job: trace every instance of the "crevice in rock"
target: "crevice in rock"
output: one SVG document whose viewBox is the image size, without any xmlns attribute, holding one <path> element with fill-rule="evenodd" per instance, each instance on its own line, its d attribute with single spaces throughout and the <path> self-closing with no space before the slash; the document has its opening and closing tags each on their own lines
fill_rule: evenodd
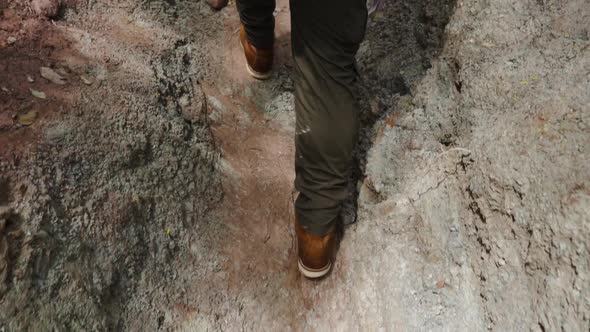
<svg viewBox="0 0 590 332">
<path fill-rule="evenodd" d="M 361 106 L 359 139 L 354 154 L 354 164 L 349 184 L 349 196 L 344 205 L 343 218 L 346 224 L 356 221 L 356 211 L 358 204 L 359 182 L 364 181 L 368 152 L 373 145 L 377 131 L 376 124 L 394 113 L 400 97 L 411 94 L 411 87 L 422 78 L 444 46 L 444 31 L 456 4 L 456 0 L 436 1 L 416 1 L 405 0 L 386 2 L 379 15 L 379 19 L 370 20 L 365 39 L 357 57 L 361 68 L 361 80 L 357 87 Z M 449 140 L 445 146 L 450 146 L 455 140 Z M 397 73 L 391 77 L 389 73 Z"/>
</svg>

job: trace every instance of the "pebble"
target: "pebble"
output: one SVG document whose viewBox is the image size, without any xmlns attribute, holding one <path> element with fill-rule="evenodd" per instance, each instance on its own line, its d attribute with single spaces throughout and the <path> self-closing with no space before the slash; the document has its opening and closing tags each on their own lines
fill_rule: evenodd
<svg viewBox="0 0 590 332">
<path fill-rule="evenodd" d="M 82 82 L 86 85 L 90 85 L 92 84 L 92 80 L 88 77 L 84 75 L 81 75 L 80 78 Z"/>
<path fill-rule="evenodd" d="M 50 81 L 55 84 L 62 85 L 66 83 L 64 77 L 63 77 L 52 69 L 47 67 L 40 67 L 40 73 L 42 77 Z"/>
<path fill-rule="evenodd" d="M 15 37 L 11 36 L 7 38 L 7 41 L 8 45 L 11 45 L 15 43 L 17 39 Z"/>
<path fill-rule="evenodd" d="M 34 110 L 32 110 L 25 113 L 17 115 L 17 119 L 18 123 L 24 126 L 28 126 L 34 123 L 38 116 L 38 112 Z"/>
<path fill-rule="evenodd" d="M 32 95 L 37 98 L 42 99 L 46 99 L 46 94 L 44 92 L 32 89 L 29 89 Z"/>
</svg>

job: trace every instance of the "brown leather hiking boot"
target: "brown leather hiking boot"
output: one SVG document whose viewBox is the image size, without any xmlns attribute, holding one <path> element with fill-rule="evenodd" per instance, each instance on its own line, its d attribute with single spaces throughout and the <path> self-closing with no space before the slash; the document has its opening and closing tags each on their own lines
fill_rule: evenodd
<svg viewBox="0 0 590 332">
<path fill-rule="evenodd" d="M 244 26 L 242 25 L 240 29 L 240 40 L 247 62 L 247 69 L 250 75 L 257 79 L 265 80 L 271 76 L 271 71 L 273 60 L 273 49 L 259 49 L 255 47 L 248 42 Z"/>
<path fill-rule="evenodd" d="M 295 229 L 297 238 L 298 258 L 298 266 L 301 273 L 308 278 L 319 278 L 327 274 L 331 268 L 333 255 L 337 240 L 337 233 L 333 232 L 329 233 L 324 236 L 317 236 L 306 232 L 295 217 Z"/>
</svg>

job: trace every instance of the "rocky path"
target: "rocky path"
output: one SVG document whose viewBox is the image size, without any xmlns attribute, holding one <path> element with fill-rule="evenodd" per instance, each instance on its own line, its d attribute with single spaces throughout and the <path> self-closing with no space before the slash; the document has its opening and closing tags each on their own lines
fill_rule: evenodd
<svg viewBox="0 0 590 332">
<path fill-rule="evenodd" d="M 288 1 L 277 1 L 276 17 L 276 45 L 275 74 L 269 81 L 263 82 L 250 78 L 245 69 L 245 62 L 238 38 L 239 19 L 234 8 L 227 8 L 228 14 L 224 19 L 223 46 L 211 57 L 222 59 L 222 69 L 214 80 L 202 85 L 206 96 L 214 140 L 221 153 L 224 199 L 215 212 L 228 229 L 228 234 L 219 244 L 225 258 L 226 285 L 219 285 L 230 298 L 234 294 L 235 306 L 231 307 L 222 324 L 223 328 L 253 330 L 264 327 L 272 330 L 285 328 L 300 329 L 307 325 L 302 319 L 303 313 L 313 306 L 314 298 L 324 286 L 301 278 L 296 268 L 292 226 L 293 220 L 293 154 L 294 116 L 292 92 L 288 86 L 291 65 L 289 35 L 290 31 Z M 193 326 L 194 321 L 188 320 L 185 326 Z"/>
<path fill-rule="evenodd" d="M 34 7 L 58 1 L 0 1 L 0 331 L 45 330 L 318 330 L 474 331 L 493 330 L 588 331 L 588 223 L 590 212 L 588 131 L 589 9 L 585 1 L 466 1 L 390 0 L 371 19 L 358 55 L 362 128 L 355 175 L 359 222 L 348 227 L 331 276 L 317 283 L 301 278 L 295 264 L 293 236 L 293 105 L 287 0 L 277 1 L 276 57 L 274 76 L 264 83 L 248 77 L 238 39 L 239 21 L 233 3 L 217 13 L 198 0 L 64 0 L 52 10 Z"/>
</svg>

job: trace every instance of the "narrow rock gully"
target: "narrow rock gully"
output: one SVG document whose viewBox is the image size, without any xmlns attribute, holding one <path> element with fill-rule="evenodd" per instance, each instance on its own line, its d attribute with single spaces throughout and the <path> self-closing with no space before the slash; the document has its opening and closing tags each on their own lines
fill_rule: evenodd
<svg viewBox="0 0 590 332">
<path fill-rule="evenodd" d="M 253 330 L 304 330 L 338 326 L 352 328 L 364 320 L 359 312 L 360 321 L 354 322 L 335 311 L 320 312 L 314 305 L 321 301 L 332 302 L 340 300 L 332 292 L 345 292 L 356 286 L 346 278 L 352 265 L 341 258 L 337 261 L 330 277 L 319 282 L 306 280 L 297 272 L 293 225 L 294 172 L 293 167 L 294 114 L 291 77 L 290 32 L 288 0 L 278 0 L 276 12 L 275 73 L 269 81 L 261 82 L 248 76 L 238 38 L 239 17 L 232 6 L 224 10 L 223 33 L 219 40 L 222 45 L 209 55 L 214 59 L 224 59 L 215 78 L 203 81 L 202 85 L 206 98 L 214 141 L 221 152 L 221 164 L 224 199 L 215 211 L 228 230 L 219 245 L 225 258 L 224 266 L 227 284 L 218 285 L 239 310 L 226 312 L 218 326 L 222 328 Z M 399 1 L 390 3 L 384 11 L 378 13 L 367 28 L 367 40 L 359 53 L 359 63 L 364 70 L 362 80 L 358 87 L 363 106 L 361 139 L 356 154 L 356 165 L 349 206 L 355 206 L 358 198 L 357 181 L 362 181 L 366 154 L 375 136 L 373 124 L 387 113 L 393 113 L 391 106 L 400 98 L 410 93 L 410 86 L 423 75 L 442 44 L 442 32 L 454 5 L 452 0 L 431 7 L 424 2 Z M 357 306 L 345 297 L 338 306 Z M 347 236 L 355 237 L 354 227 L 349 227 Z M 349 256 L 344 259 L 362 260 L 371 258 Z"/>
<path fill-rule="evenodd" d="M 294 112 L 288 0 L 277 0 L 274 76 L 264 83 L 248 76 L 238 38 L 239 19 L 233 3 L 216 13 L 203 1 L 137 0 L 115 1 L 69 0 L 52 17 L 41 17 L 27 1 L 1 2 L 3 35 L 18 36 L 9 44 L 0 45 L 2 100 L 0 123 L 0 189 L 0 247 L 10 242 L 9 250 L 0 253 L 0 330 L 15 330 L 270 330 L 370 330 L 395 326 L 417 329 L 444 325 L 445 320 L 461 311 L 462 305 L 449 305 L 426 289 L 408 296 L 404 288 L 418 280 L 411 276 L 424 274 L 424 266 L 413 266 L 405 251 L 414 248 L 416 234 L 376 227 L 368 213 L 360 214 L 356 224 L 349 225 L 331 276 L 320 281 L 308 281 L 297 272 L 293 226 L 293 142 Z M 381 119 L 393 126 L 401 111 L 396 109 L 435 60 L 444 44 L 444 30 L 455 5 L 455 1 L 392 0 L 372 16 L 357 58 L 362 74 L 358 88 L 362 106 L 362 128 L 349 204 L 356 205 L 364 178 L 367 151 L 381 133 L 372 127 Z M 55 85 L 38 76 L 39 66 L 51 67 L 65 77 L 65 85 Z M 33 124 L 12 122 L 34 108 Z M 388 262 L 371 260 L 374 253 L 386 250 Z M 422 303 L 428 312 L 414 312 L 408 304 Z M 43 90 L 47 98 L 32 98 L 30 89 Z"/>
</svg>

